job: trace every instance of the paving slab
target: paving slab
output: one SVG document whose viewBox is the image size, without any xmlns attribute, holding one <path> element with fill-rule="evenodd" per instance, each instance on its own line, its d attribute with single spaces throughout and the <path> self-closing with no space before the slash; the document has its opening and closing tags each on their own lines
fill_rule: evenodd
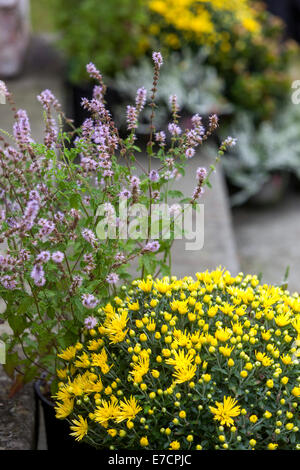
<svg viewBox="0 0 300 470">
<path fill-rule="evenodd" d="M 2 366 L 0 364 L 0 450 L 29 450 L 34 448 L 35 434 L 35 429 L 34 425 L 35 419 L 35 404 L 33 394 L 33 389 L 31 384 L 26 385 L 25 387 L 12 398 L 8 398 L 10 387 L 11 389 L 11 381 L 2 370 Z"/>
<path fill-rule="evenodd" d="M 210 180 L 212 188 L 206 187 L 204 195 L 198 202 L 204 206 L 204 244 L 202 249 L 194 251 L 190 251 L 186 249 L 186 240 L 176 240 L 173 247 L 173 273 L 178 276 L 193 275 L 198 271 L 207 270 L 213 270 L 219 266 L 228 269 L 234 276 L 238 273 L 240 269 L 236 251 L 236 246 L 232 223 L 231 212 L 228 201 L 228 196 L 221 165 L 216 165 L 216 172 L 212 174 Z M 198 167 L 209 167 L 209 165 L 214 164 L 214 160 L 202 153 L 196 155 L 188 164 L 185 177 L 179 180 L 176 188 L 182 191 L 186 197 L 191 196 L 196 184 L 196 171 Z"/>
<path fill-rule="evenodd" d="M 268 283 L 281 283 L 284 277 L 286 269 L 289 265 L 290 269 L 288 283 L 288 287 L 291 292 L 300 291 L 300 194 L 296 192 L 291 192 L 280 203 L 273 206 L 257 207 L 244 207 L 238 208 L 233 211 L 233 221 L 237 247 L 240 264 L 243 271 L 248 273 L 255 274 L 262 273 L 264 281 Z"/>
</svg>

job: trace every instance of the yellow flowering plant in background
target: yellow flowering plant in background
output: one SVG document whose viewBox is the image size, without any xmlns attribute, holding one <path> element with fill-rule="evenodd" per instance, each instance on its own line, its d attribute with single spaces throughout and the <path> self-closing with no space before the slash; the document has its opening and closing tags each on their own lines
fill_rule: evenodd
<svg viewBox="0 0 300 470">
<path fill-rule="evenodd" d="M 151 24 L 149 28 L 149 37 L 156 38 L 159 44 L 165 46 L 165 51 L 182 51 L 185 45 L 195 52 L 204 49 L 207 53 L 207 63 L 215 67 L 220 77 L 225 80 L 225 96 L 237 109 L 251 112 L 256 122 L 272 118 L 284 103 L 289 100 L 290 83 L 291 81 L 290 70 L 293 60 L 299 53 L 299 47 L 291 41 L 284 40 L 284 28 L 281 21 L 267 11 L 265 6 L 262 2 L 247 0 L 147 0 L 149 5 Z"/>
<path fill-rule="evenodd" d="M 233 26 L 243 28 L 245 33 L 256 34 L 261 32 L 261 27 L 257 12 L 255 8 L 249 0 L 149 0 L 149 6 L 150 10 L 160 16 L 163 21 L 158 22 L 158 25 L 151 28 L 154 33 L 161 28 L 165 42 L 172 47 L 176 48 L 180 45 L 179 38 L 176 38 L 175 34 L 164 32 L 165 28 L 168 26 L 172 28 L 186 40 L 195 42 L 199 45 L 217 45 L 221 42 L 221 48 L 226 49 L 226 39 L 223 32 Z"/>
<path fill-rule="evenodd" d="M 289 292 L 280 287 L 261 284 L 256 276 L 239 274 L 235 278 L 225 269 L 219 268 L 212 272 L 197 273 L 195 277 L 154 279 L 149 275 L 143 280 L 133 281 L 131 287 L 122 286 L 120 295 L 101 307 L 89 321 L 77 343 L 58 354 L 61 364 L 57 372 L 59 384 L 55 397 L 57 418 L 69 420 L 71 435 L 78 441 L 84 441 L 99 449 L 206 449 L 299 449 L 300 428 L 299 409 L 300 388 L 299 365 L 300 328 L 300 296 Z"/>
</svg>

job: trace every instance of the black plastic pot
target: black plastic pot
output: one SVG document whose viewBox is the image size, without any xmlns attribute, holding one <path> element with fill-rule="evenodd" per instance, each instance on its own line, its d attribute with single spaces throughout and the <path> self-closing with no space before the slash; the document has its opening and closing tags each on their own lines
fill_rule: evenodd
<svg viewBox="0 0 300 470">
<path fill-rule="evenodd" d="M 93 450 L 92 447 L 84 443 L 77 442 L 70 434 L 70 428 L 68 422 L 65 420 L 60 420 L 55 417 L 54 403 L 44 396 L 42 392 L 42 388 L 43 384 L 42 380 L 39 380 L 34 383 L 34 389 L 36 404 L 36 420 L 35 427 L 36 425 L 35 435 L 38 436 L 41 423 L 40 409 L 42 409 L 44 421 L 47 446 L 48 450 L 66 450 L 70 449 L 77 450 Z M 37 445 L 37 438 L 36 440 L 36 447 Z"/>
</svg>

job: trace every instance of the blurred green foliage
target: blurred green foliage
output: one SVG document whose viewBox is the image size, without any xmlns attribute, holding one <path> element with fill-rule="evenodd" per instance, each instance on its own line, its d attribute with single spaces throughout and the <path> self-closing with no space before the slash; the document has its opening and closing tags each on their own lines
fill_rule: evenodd
<svg viewBox="0 0 300 470">
<path fill-rule="evenodd" d="M 60 44 L 69 59 L 69 79 L 73 82 L 84 81 L 87 77 L 85 70 L 86 64 L 91 61 L 106 75 L 111 77 L 118 71 L 129 66 L 144 52 L 143 37 L 143 30 L 147 21 L 147 16 L 143 0 L 67 0 L 49 0 L 55 8 L 55 20 L 57 27 L 62 33 Z"/>
<path fill-rule="evenodd" d="M 54 18 L 55 13 L 54 6 L 51 2 L 53 0 L 30 0 L 31 10 L 31 18 L 32 28 L 33 32 L 43 33 L 54 32 L 56 28 Z"/>
</svg>

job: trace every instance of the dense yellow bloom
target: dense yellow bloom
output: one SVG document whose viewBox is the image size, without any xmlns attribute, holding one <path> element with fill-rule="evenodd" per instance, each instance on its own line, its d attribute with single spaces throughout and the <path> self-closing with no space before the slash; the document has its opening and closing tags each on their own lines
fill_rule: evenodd
<svg viewBox="0 0 300 470">
<path fill-rule="evenodd" d="M 172 290 L 172 285 L 170 285 L 169 280 L 168 278 L 164 278 L 163 280 L 158 280 L 155 282 L 154 283 L 154 288 L 159 292 L 163 294 L 164 294 L 169 291 Z"/>
<path fill-rule="evenodd" d="M 83 439 L 84 437 L 88 432 L 88 424 L 86 419 L 84 419 L 80 414 L 77 421 L 76 419 L 72 420 L 73 425 L 69 427 L 73 432 L 69 434 L 75 437 L 75 440 L 79 441 Z"/>
<path fill-rule="evenodd" d="M 292 320 L 292 325 L 297 332 L 298 334 L 297 340 L 300 340 L 300 316 L 299 313 L 293 321 Z"/>
<path fill-rule="evenodd" d="M 103 425 L 103 424 L 107 424 L 109 420 L 115 419 L 118 414 L 119 408 L 118 401 L 113 399 L 109 400 L 111 401 L 101 400 L 101 405 L 97 407 L 94 413 L 94 418 L 95 422 L 97 422 Z"/>
<path fill-rule="evenodd" d="M 271 450 L 276 450 L 278 446 L 278 444 L 276 443 L 269 443 L 268 445 L 268 449 Z"/>
<path fill-rule="evenodd" d="M 67 376 L 68 369 L 56 369 L 56 372 L 59 379 L 65 379 Z"/>
<path fill-rule="evenodd" d="M 261 333 L 262 338 L 266 341 L 270 341 L 269 340 L 272 335 L 271 331 L 269 329 L 268 331 L 262 332 Z"/>
<path fill-rule="evenodd" d="M 189 365 L 191 366 L 181 367 L 176 367 L 175 371 L 172 375 L 176 378 L 175 382 L 178 383 L 183 383 L 187 381 L 190 381 L 195 375 L 197 369 L 197 365 Z"/>
<path fill-rule="evenodd" d="M 104 324 L 105 331 L 108 335 L 108 336 L 111 341 L 111 343 L 115 344 L 123 341 L 127 333 L 128 329 L 125 330 L 128 320 L 128 312 L 123 310 L 121 314 L 115 314 L 108 317 L 107 318 Z"/>
<path fill-rule="evenodd" d="M 177 368 L 185 368 L 191 365 L 194 360 L 194 355 L 189 352 L 185 353 L 184 350 L 175 351 L 173 353 L 173 357 L 165 360 L 165 362 L 174 366 Z"/>
<path fill-rule="evenodd" d="M 230 329 L 228 328 L 221 328 L 216 330 L 215 335 L 216 339 L 222 342 L 225 342 L 231 337 L 232 333 Z"/>
<path fill-rule="evenodd" d="M 119 410 L 117 414 L 116 421 L 118 423 L 119 423 L 126 419 L 130 421 L 134 419 L 136 416 L 142 409 L 138 404 L 136 398 L 131 396 L 129 399 L 125 399 L 119 403 Z"/>
<path fill-rule="evenodd" d="M 99 367 L 100 367 L 103 374 L 105 374 L 109 372 L 111 366 L 109 366 L 107 362 L 108 358 L 107 354 L 104 348 L 103 347 L 100 354 L 94 353 L 91 355 L 92 361 L 92 366 Z"/>
<path fill-rule="evenodd" d="M 239 416 L 240 412 L 240 407 L 235 399 L 231 397 L 223 397 L 223 403 L 219 402 L 215 402 L 217 408 L 209 406 L 210 411 L 214 414 L 214 419 L 220 421 L 221 425 L 230 426 L 234 424 L 233 417 Z"/>
<path fill-rule="evenodd" d="M 153 281 L 153 280 L 148 278 L 145 282 L 144 280 L 138 281 L 138 286 L 142 291 L 146 293 L 150 293 L 152 291 Z"/>
<path fill-rule="evenodd" d="M 257 352 L 255 354 L 257 360 L 261 362 L 263 366 L 267 367 L 273 364 L 274 361 L 270 358 L 265 353 Z"/>
<path fill-rule="evenodd" d="M 96 351 L 103 345 L 103 341 L 100 337 L 100 339 L 94 339 L 89 341 L 88 349 L 91 351 Z"/>
<path fill-rule="evenodd" d="M 72 399 L 66 398 L 63 403 L 59 403 L 55 408 L 56 414 L 56 418 L 60 419 L 64 419 L 70 415 L 73 410 L 74 404 L 74 399 Z"/>
<path fill-rule="evenodd" d="M 133 366 L 133 371 L 130 371 L 130 374 L 133 376 L 134 382 L 139 383 L 142 381 L 142 377 L 149 371 L 149 365 L 150 361 L 149 359 L 149 355 L 146 350 L 142 350 L 139 355 L 138 358 L 137 362 Z"/>
<path fill-rule="evenodd" d="M 57 418 L 70 418 L 73 438 L 94 441 L 101 447 L 127 448 L 129 442 L 136 448 L 142 447 L 179 449 L 220 448 L 266 449 L 273 441 L 272 437 L 284 432 L 284 439 L 278 439 L 279 446 L 295 448 L 290 436 L 295 436 L 295 442 L 299 442 L 296 418 L 297 403 L 300 392 L 298 378 L 299 329 L 300 295 L 291 295 L 280 288 L 259 283 L 255 276 L 240 274 L 234 278 L 226 271 L 219 269 L 213 272 L 197 273 L 197 280 L 189 276 L 179 279 L 173 277 L 153 280 L 149 277 L 144 281 L 152 291 L 143 291 L 135 280 L 130 290 L 121 290 L 120 297 L 115 297 L 105 306 L 101 308 L 97 326 L 92 333 L 84 328 L 79 342 L 61 352 L 57 373 L 59 384 L 55 397 Z M 220 426 L 230 426 L 229 435 Z M 215 422 L 215 431 L 207 432 Z M 263 433 L 270 437 L 262 440 Z M 240 444 L 235 444 L 237 437 Z"/>
<path fill-rule="evenodd" d="M 284 364 L 287 365 L 292 363 L 292 359 L 290 355 L 287 354 L 285 355 L 280 356 L 281 359 Z"/>
<path fill-rule="evenodd" d="M 251 415 L 249 418 L 250 422 L 254 424 L 258 421 L 258 417 L 255 415 Z"/>
<path fill-rule="evenodd" d="M 180 448 L 180 443 L 177 441 L 172 441 L 170 444 L 170 445 L 169 449 L 172 450 L 179 450 Z"/>
<path fill-rule="evenodd" d="M 70 346 L 59 354 L 58 353 L 58 357 L 64 360 L 68 361 L 72 360 L 75 356 L 77 351 L 76 346 Z"/>
<path fill-rule="evenodd" d="M 129 310 L 136 311 L 140 309 L 139 303 L 138 299 L 136 302 L 132 303 L 128 303 L 128 306 Z"/>
<path fill-rule="evenodd" d="M 251 34 L 258 33 L 260 30 L 259 22 L 256 17 L 256 13 L 248 0 L 212 0 L 208 1 L 200 0 L 149 0 L 149 6 L 152 11 L 161 16 L 167 26 L 171 26 L 185 37 L 201 44 L 206 43 L 215 43 L 225 36 L 218 33 L 217 26 L 214 19 L 214 14 L 220 14 L 227 15 L 227 22 L 229 14 L 232 22 Z M 176 48 L 177 42 L 168 36 L 168 44 L 172 46 L 173 42 Z M 225 38 L 223 43 L 226 44 Z"/>
<path fill-rule="evenodd" d="M 283 327 L 287 325 L 291 322 L 291 315 L 288 311 L 288 313 L 282 314 L 275 316 L 274 320 L 275 320 L 276 325 Z"/>
<path fill-rule="evenodd" d="M 87 368 L 90 366 L 90 362 L 88 354 L 85 352 L 83 352 L 78 358 L 75 362 L 75 367 L 82 368 Z"/>
<path fill-rule="evenodd" d="M 149 445 L 148 438 L 146 437 L 142 437 L 140 440 L 140 445 L 143 447 L 145 447 Z"/>
</svg>

